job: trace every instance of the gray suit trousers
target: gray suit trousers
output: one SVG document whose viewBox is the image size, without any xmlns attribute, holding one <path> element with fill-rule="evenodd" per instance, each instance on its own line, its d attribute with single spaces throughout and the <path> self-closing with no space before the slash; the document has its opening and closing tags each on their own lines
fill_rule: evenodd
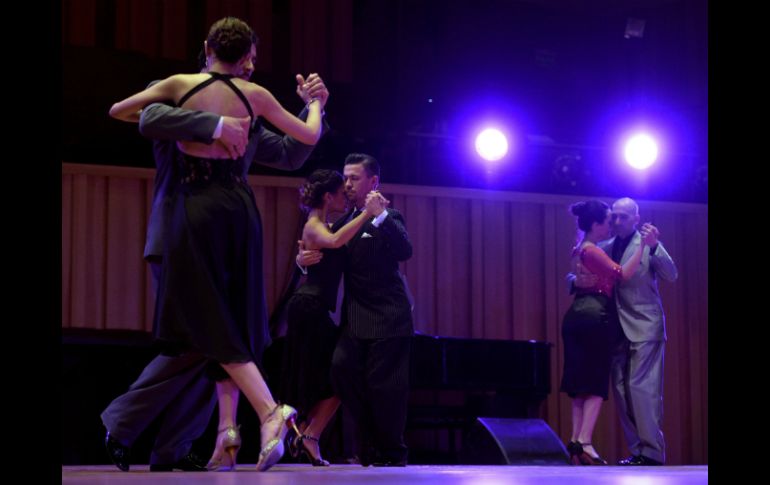
<svg viewBox="0 0 770 485">
<path fill-rule="evenodd" d="M 612 388 L 616 406 L 629 449 L 633 455 L 641 455 L 665 463 L 665 445 L 662 431 L 663 393 L 664 341 L 629 342 L 624 336 L 613 351 L 611 371 Z"/>
</svg>

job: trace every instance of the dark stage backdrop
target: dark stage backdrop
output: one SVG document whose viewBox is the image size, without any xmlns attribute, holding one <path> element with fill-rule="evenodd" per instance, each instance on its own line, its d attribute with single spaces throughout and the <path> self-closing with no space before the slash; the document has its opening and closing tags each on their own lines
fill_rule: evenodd
<svg viewBox="0 0 770 485">
<path fill-rule="evenodd" d="M 562 372 L 561 320 L 571 301 L 564 280 L 575 239 L 575 224 L 567 205 L 588 197 L 387 184 L 381 188 L 394 207 L 403 212 L 415 254 L 401 266 L 415 298 L 415 327 L 422 333 L 452 337 L 549 341 L 554 344 L 551 354 L 551 393 L 541 409 L 541 416 L 564 441 L 570 438 L 570 409 L 567 397 L 557 392 Z M 62 163 L 62 328 L 152 330 L 153 301 L 150 270 L 142 258 L 146 224 L 152 195 L 153 169 Z M 655 223 L 681 274 L 675 283 L 660 282 L 668 326 L 668 339 L 665 366 L 664 432 L 668 443 L 669 465 L 708 463 L 708 205 L 639 200 L 642 219 Z M 268 304 L 271 312 L 286 285 L 293 265 L 301 219 L 298 203 L 299 178 L 251 175 L 248 180 L 255 193 L 264 226 L 264 262 Z M 604 405 L 593 442 L 609 461 L 623 458 L 627 452 L 611 399 Z"/>
<path fill-rule="evenodd" d="M 396 183 L 568 194 L 600 193 L 609 196 L 629 195 L 644 199 L 701 202 L 707 201 L 708 161 L 707 2 L 700 0 L 481 0 L 65 0 L 61 10 L 63 102 L 61 158 L 69 162 L 154 167 L 150 153 L 133 126 L 107 117 L 111 104 L 144 88 L 149 81 L 176 73 L 196 71 L 196 59 L 211 23 L 226 15 L 238 16 L 252 25 L 260 39 L 254 81 L 268 88 L 285 107 L 296 114 L 302 105 L 294 92 L 294 74 L 319 72 L 331 90 L 326 112 L 332 128 L 314 152 L 312 166 L 337 167 L 347 153 L 361 150 L 389 163 L 388 180 Z M 638 189 L 626 171 L 607 171 L 618 158 L 613 148 L 625 123 L 648 118 L 666 139 L 653 190 Z M 510 164 L 490 182 L 468 147 L 479 122 L 490 116 L 515 133 Z M 630 18 L 644 22 L 643 37 L 623 37 Z M 277 175 L 258 167 L 257 175 Z"/>
</svg>

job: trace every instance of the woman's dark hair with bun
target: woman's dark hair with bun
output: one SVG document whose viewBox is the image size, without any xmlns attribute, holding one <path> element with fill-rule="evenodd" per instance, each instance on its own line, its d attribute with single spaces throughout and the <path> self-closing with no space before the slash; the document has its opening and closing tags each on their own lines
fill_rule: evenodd
<svg viewBox="0 0 770 485">
<path fill-rule="evenodd" d="M 214 52 L 218 59 L 226 63 L 232 64 L 238 61 L 251 51 L 251 46 L 256 40 L 256 36 L 248 24 L 237 18 L 233 17 L 226 17 L 219 20 L 212 25 L 209 31 L 207 39 L 207 44 Z"/>
<path fill-rule="evenodd" d="M 609 206 L 604 202 L 597 200 L 589 200 L 587 201 L 581 201 L 570 206 L 570 212 L 577 217 L 578 228 L 584 232 L 590 232 L 593 223 L 603 224 L 607 216 L 607 210 L 609 210 Z"/>
<path fill-rule="evenodd" d="M 323 206 L 323 198 L 326 193 L 334 193 L 343 185 L 344 181 L 342 174 L 336 171 L 327 169 L 319 169 L 312 172 L 300 189 L 300 204 L 306 210 L 317 208 Z"/>
</svg>

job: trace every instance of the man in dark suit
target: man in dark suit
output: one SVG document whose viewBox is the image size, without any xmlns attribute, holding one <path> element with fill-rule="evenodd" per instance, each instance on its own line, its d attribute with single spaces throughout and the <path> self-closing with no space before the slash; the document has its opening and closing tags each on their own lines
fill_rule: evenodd
<svg viewBox="0 0 770 485">
<path fill-rule="evenodd" d="M 365 224 L 347 245 L 347 259 L 344 275 L 345 284 L 341 322 L 341 336 L 334 353 L 331 372 L 334 388 L 359 427 L 361 451 L 359 457 L 363 466 L 405 466 L 407 459 L 407 449 L 403 437 L 406 422 L 410 344 L 413 333 L 411 304 L 397 263 L 411 258 L 412 248 L 405 227 L 403 216 L 397 210 L 387 209 Z M 365 154 L 349 154 L 345 161 L 344 172 L 346 194 L 357 210 L 363 209 L 368 192 L 378 189 L 381 168 L 374 158 Z M 333 231 L 337 229 L 354 215 L 352 211 L 335 224 Z"/>
<path fill-rule="evenodd" d="M 151 361 L 126 393 L 115 399 L 100 416 L 108 432 L 105 441 L 108 454 L 117 467 L 128 472 L 130 463 L 130 447 L 146 427 L 158 416 L 163 414 L 160 430 L 156 438 L 150 460 L 150 471 L 169 471 L 176 469 L 187 471 L 206 471 L 205 463 L 190 453 L 192 442 L 202 434 L 211 418 L 216 400 L 213 381 L 206 377 L 205 371 L 208 361 L 203 355 L 191 351 L 179 354 L 161 354 Z M 299 169 L 315 147 L 302 144 L 286 135 L 282 137 L 260 126 L 247 141 L 248 118 L 233 118 L 210 113 L 191 111 L 160 104 L 152 104 L 142 111 L 139 131 L 145 136 L 155 139 L 153 146 L 157 171 L 144 257 L 151 265 L 156 287 L 162 258 L 163 228 L 167 216 L 164 202 L 172 195 L 179 177 L 175 173 L 176 140 L 221 143 L 224 151 L 234 158 L 245 154 L 245 159 L 279 169 L 294 170 Z M 319 76 L 313 74 L 305 80 L 299 75 L 297 92 L 306 103 L 315 97 L 325 106 L 329 93 Z M 253 72 L 253 63 L 251 68 L 240 76 L 248 80 Z M 300 117 L 307 114 L 304 109 Z"/>
</svg>

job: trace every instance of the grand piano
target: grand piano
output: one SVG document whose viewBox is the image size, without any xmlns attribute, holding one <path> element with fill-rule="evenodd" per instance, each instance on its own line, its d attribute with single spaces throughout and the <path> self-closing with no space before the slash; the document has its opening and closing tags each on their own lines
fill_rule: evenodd
<svg viewBox="0 0 770 485">
<path fill-rule="evenodd" d="M 413 389 L 451 389 L 474 390 L 509 391 L 530 395 L 534 398 L 544 399 L 550 391 L 550 342 L 474 339 L 433 336 L 419 333 L 413 337 L 410 367 L 410 384 Z"/>
<path fill-rule="evenodd" d="M 513 418 L 539 418 L 541 402 L 550 394 L 550 342 L 454 338 L 416 334 L 413 341 L 410 365 L 410 393 L 407 428 L 407 440 L 410 446 L 410 461 L 429 463 L 457 463 L 457 450 L 462 448 L 462 439 L 478 417 Z"/>
</svg>

